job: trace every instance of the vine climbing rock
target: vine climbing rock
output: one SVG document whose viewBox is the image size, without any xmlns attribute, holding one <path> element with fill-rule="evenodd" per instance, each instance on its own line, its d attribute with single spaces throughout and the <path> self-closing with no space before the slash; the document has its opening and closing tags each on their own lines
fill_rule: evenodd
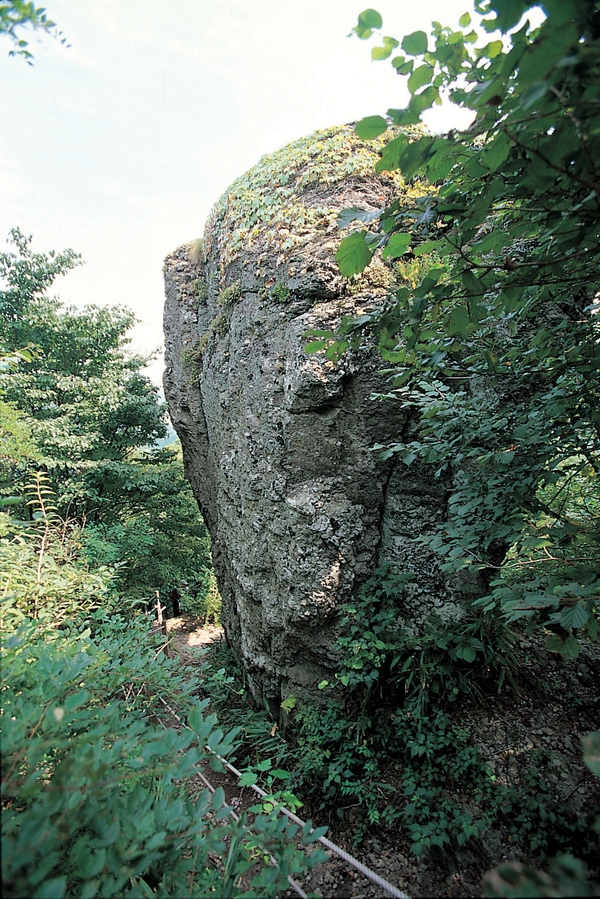
<svg viewBox="0 0 600 899">
<path fill-rule="evenodd" d="M 376 174 L 377 143 L 363 144 L 349 126 L 316 133 L 267 157 L 230 187 L 211 212 L 203 240 L 179 248 L 166 259 L 166 367 L 164 386 L 171 418 L 182 444 L 186 471 L 211 535 L 214 566 L 223 602 L 222 619 L 228 642 L 239 657 L 255 700 L 277 709 L 285 696 L 318 696 L 317 685 L 335 670 L 339 608 L 354 597 L 379 564 L 389 562 L 413 577 L 398 599 L 398 624 L 417 631 L 434 609 L 443 617 L 460 615 L 460 606 L 430 552 L 420 545 L 418 537 L 434 528 L 444 515 L 445 485 L 428 470 L 393 458 L 383 460 L 373 445 L 409 438 L 414 421 L 399 401 L 373 401 L 372 394 L 391 390 L 380 359 L 368 345 L 348 352 L 337 363 L 305 350 L 308 330 L 331 330 L 344 315 L 360 315 L 380 304 L 407 270 L 375 260 L 360 277 L 342 279 L 334 258 L 340 238 L 336 216 L 347 207 L 376 210 L 398 195 L 419 189 L 402 183 L 397 173 Z"/>
</svg>

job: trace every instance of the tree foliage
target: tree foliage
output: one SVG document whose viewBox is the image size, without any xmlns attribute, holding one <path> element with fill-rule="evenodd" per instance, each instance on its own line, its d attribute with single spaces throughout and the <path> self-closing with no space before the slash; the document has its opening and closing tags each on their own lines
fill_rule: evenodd
<svg viewBox="0 0 600 899">
<path fill-rule="evenodd" d="M 0 35 L 4 35 L 12 41 L 14 47 L 9 52 L 9 56 L 19 56 L 32 65 L 33 55 L 29 49 L 29 42 L 22 37 L 22 33 L 27 31 L 27 29 L 42 30 L 55 36 L 64 44 L 66 40 L 58 30 L 56 24 L 47 17 L 45 9 L 37 6 L 30 0 L 0 0 Z"/>
<path fill-rule="evenodd" d="M 287 885 L 287 877 L 323 859 L 319 851 L 307 859 L 296 847 L 293 836 L 310 843 L 319 836 L 290 825 L 276 810 L 257 818 L 254 831 L 248 829 L 246 815 L 232 821 L 222 788 L 213 794 L 189 786 L 201 761 L 220 767 L 206 745 L 225 758 L 232 753 L 238 732 L 220 730 L 215 714 L 207 714 L 208 700 L 197 702 L 198 681 L 162 653 L 144 615 L 131 620 L 131 602 L 116 593 L 110 567 L 89 569 L 76 531 L 63 528 L 44 478 L 37 478 L 30 487 L 37 526 L 19 529 L 0 543 L 3 647 L 2 738 L 2 895 L 60 899 L 64 896 L 164 897 L 222 895 L 275 896 Z M 176 707 L 189 724 L 181 732 L 160 723 L 165 703 Z M 277 858 L 278 868 L 270 867 L 269 856 Z M 246 875 L 244 888 L 238 887 L 242 873 Z"/>
<path fill-rule="evenodd" d="M 119 589 L 141 596 L 188 581 L 192 592 L 204 596 L 210 588 L 210 551 L 208 535 L 184 476 L 180 452 L 174 447 L 159 447 L 167 434 L 165 408 L 143 368 L 148 358 L 127 352 L 128 332 L 135 319 L 127 308 L 86 306 L 82 310 L 66 307 L 47 293 L 55 280 L 78 264 L 81 258 L 74 251 L 35 253 L 30 239 L 14 228 L 8 237 L 13 249 L 0 254 L 0 344 L 6 363 L 0 371 L 0 429 L 4 439 L 0 462 L 0 490 L 17 515 L 26 516 L 26 502 L 17 503 L 34 470 L 44 471 L 54 492 L 58 516 L 80 529 L 82 541 L 91 563 L 116 566 Z"/>
<path fill-rule="evenodd" d="M 410 464 L 419 459 L 451 483 L 447 519 L 428 542 L 441 556 L 445 571 L 468 571 L 474 599 L 487 610 L 498 608 L 510 619 L 551 626 L 547 647 L 575 657 L 582 634 L 597 637 L 600 557 L 600 377 L 598 274 L 600 258 L 600 10 L 593 0 L 547 0 L 542 25 L 532 26 L 525 15 L 535 4 L 527 0 L 478 0 L 473 18 L 466 12 L 455 30 L 434 21 L 430 36 L 420 30 L 398 41 L 385 37 L 372 58 L 390 58 L 395 71 L 406 78 L 410 96 L 408 107 L 365 119 L 356 126 L 358 134 L 369 139 L 394 126 L 397 130 L 380 154 L 379 171 L 399 170 L 405 180 L 426 177 L 430 189 L 412 208 L 396 200 L 375 221 L 343 239 L 337 256 L 341 271 L 348 276 L 363 270 L 380 247 L 389 258 L 423 262 L 419 276 L 361 319 L 343 321 L 337 334 L 314 342 L 333 358 L 348 344 L 359 346 L 370 331 L 393 377 L 388 399 L 412 409 L 420 421 L 412 439 L 380 448 Z M 468 130 L 414 137 L 405 131 L 444 96 L 474 114 Z M 362 13 L 354 32 L 363 39 L 382 25 L 372 10 Z"/>
</svg>

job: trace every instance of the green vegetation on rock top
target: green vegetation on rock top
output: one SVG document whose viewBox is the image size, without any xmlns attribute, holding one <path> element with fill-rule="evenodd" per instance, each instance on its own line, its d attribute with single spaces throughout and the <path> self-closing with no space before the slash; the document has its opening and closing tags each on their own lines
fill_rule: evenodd
<svg viewBox="0 0 600 899">
<path fill-rule="evenodd" d="M 326 187 L 350 177 L 373 177 L 384 138 L 367 143 L 358 137 L 352 126 L 338 126 L 313 133 L 261 158 L 257 164 L 234 182 L 213 207 L 205 229 L 204 246 L 205 258 L 217 250 L 222 273 L 244 248 L 251 246 L 256 249 L 268 248 L 271 253 L 281 253 L 308 242 L 316 230 L 325 231 L 334 225 L 338 210 L 331 207 L 324 192 L 323 203 L 309 206 L 302 202 L 301 195 L 312 187 Z M 380 177 L 399 185 L 404 183 L 398 173 L 387 173 Z"/>
</svg>

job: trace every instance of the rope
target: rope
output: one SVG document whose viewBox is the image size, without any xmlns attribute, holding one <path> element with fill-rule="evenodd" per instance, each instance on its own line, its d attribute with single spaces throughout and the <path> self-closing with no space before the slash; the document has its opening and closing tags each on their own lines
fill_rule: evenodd
<svg viewBox="0 0 600 899">
<path fill-rule="evenodd" d="M 300 899 L 308 899 L 307 895 L 296 881 L 288 874 L 287 879 L 290 885 L 300 897 Z M 198 775 L 207 787 L 211 794 L 215 794 L 215 788 L 201 771 L 197 771 Z M 224 804 L 224 807 L 235 822 L 239 824 L 240 818 L 231 807 Z M 269 853 L 270 862 L 273 867 L 277 867 L 277 860 Z"/>
<path fill-rule="evenodd" d="M 328 849 L 358 871 L 369 880 L 390 894 L 395 899 L 410 899 L 410 897 L 334 843 L 324 837 L 320 837 L 318 841 Z M 215 756 L 238 778 L 242 776 L 241 772 L 208 746 L 204 746 L 206 750 Z M 289 819 L 302 827 L 306 826 L 305 822 L 283 806 L 278 809 Z M 165 701 L 158 693 L 157 697 L 175 718 L 188 730 L 192 730 Z M 269 795 L 256 785 L 251 785 L 253 789 L 262 799 Z"/>
</svg>

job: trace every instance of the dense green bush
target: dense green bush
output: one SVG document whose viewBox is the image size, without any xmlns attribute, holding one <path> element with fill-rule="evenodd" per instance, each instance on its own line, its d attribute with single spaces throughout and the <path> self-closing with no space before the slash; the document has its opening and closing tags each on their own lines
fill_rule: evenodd
<svg viewBox="0 0 600 899">
<path fill-rule="evenodd" d="M 207 702 L 198 703 L 193 697 L 197 684 L 182 677 L 175 664 L 158 655 L 144 623 L 135 626 L 116 614 L 92 613 L 96 634 L 58 631 L 37 623 L 24 624 L 7 639 L 3 653 L 4 687 L 2 697 L 3 895 L 49 897 L 224 895 L 236 895 L 239 875 L 260 860 L 249 895 L 273 895 L 286 885 L 286 874 L 300 872 L 306 863 L 290 841 L 299 831 L 273 813 L 256 819 L 254 833 L 248 832 L 245 821 L 232 823 L 223 807 L 224 795 L 221 789 L 211 797 L 206 789 L 195 797 L 186 785 L 202 758 L 215 762 L 205 745 L 224 756 L 231 753 L 237 733 L 219 731 L 215 714 L 205 715 Z M 152 699 L 158 693 L 185 710 L 189 729 L 162 728 L 154 718 L 162 707 Z M 265 868 L 261 857 L 270 852 L 278 858 L 278 869 Z"/>
<path fill-rule="evenodd" d="M 163 896 L 275 896 L 287 885 L 287 875 L 298 873 L 323 859 L 323 853 L 312 853 L 307 859 L 294 845 L 315 842 L 309 825 L 302 832 L 279 814 L 277 804 L 256 814 L 250 831 L 246 815 L 234 822 L 225 806 L 222 788 L 212 796 L 193 781 L 200 760 L 222 769 L 212 752 L 230 756 L 238 739 L 238 728 L 223 732 L 214 713 L 207 714 L 208 700 L 198 701 L 198 680 L 163 654 L 160 637 L 153 636 L 145 614 L 135 614 L 135 603 L 122 597 L 114 588 L 113 573 L 108 567 L 91 575 L 81 548 L 79 531 L 66 527 L 55 514 L 43 478 L 34 483 L 37 516 L 29 526 L 4 517 L 2 605 L 3 642 L 2 651 L 2 876 L 4 896 L 40 899 Z M 180 732 L 163 722 L 166 703 L 188 722 Z"/>
</svg>

